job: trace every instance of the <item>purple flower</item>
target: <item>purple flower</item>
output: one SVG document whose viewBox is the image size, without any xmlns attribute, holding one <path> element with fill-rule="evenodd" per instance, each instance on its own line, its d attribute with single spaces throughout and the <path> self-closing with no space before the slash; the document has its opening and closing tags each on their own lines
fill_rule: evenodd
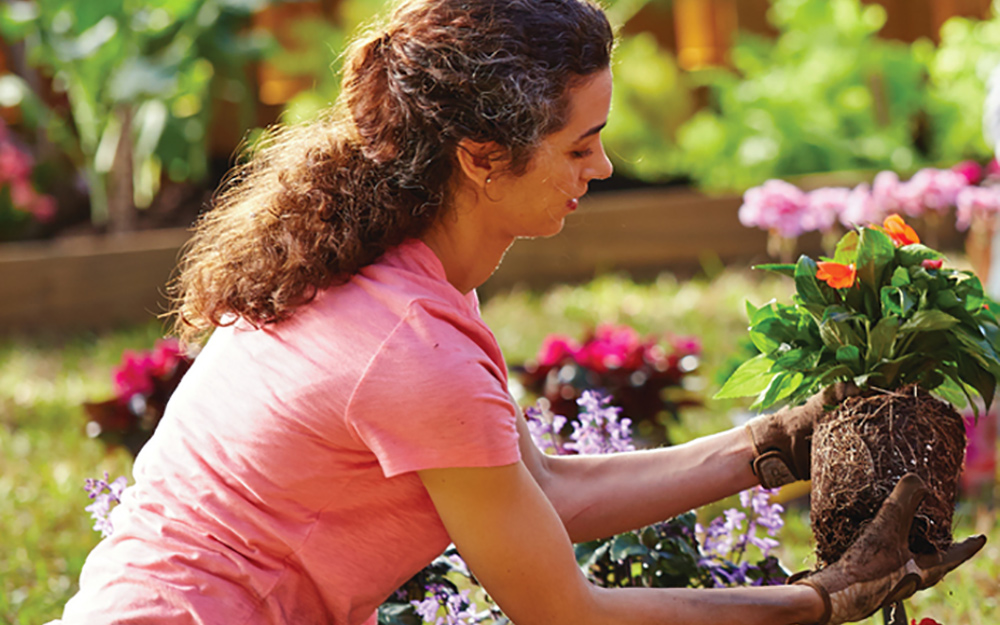
<svg viewBox="0 0 1000 625">
<path fill-rule="evenodd" d="M 578 416 L 578 421 L 573 423 L 572 442 L 565 445 L 565 449 L 581 454 L 600 454 L 635 450 L 631 437 L 631 419 L 618 417 L 622 409 L 609 405 L 612 398 L 595 391 L 588 390 L 583 392 L 577 403 L 583 409 Z"/>
<path fill-rule="evenodd" d="M 85 489 L 88 493 L 89 498 L 94 499 L 93 503 L 85 507 L 86 511 L 90 513 L 94 523 L 93 530 L 101 532 L 102 538 L 111 535 L 114 530 L 112 523 L 108 518 L 112 505 L 120 503 L 122 494 L 127 486 L 127 478 L 122 476 L 109 483 L 108 479 L 109 475 L 105 472 L 103 480 L 92 478 L 88 478 L 85 482 Z"/>
<path fill-rule="evenodd" d="M 794 238 L 804 232 L 803 217 L 807 213 L 808 201 L 806 194 L 793 184 L 780 180 L 774 179 L 766 181 L 762 186 L 749 189 L 744 195 L 743 202 L 738 214 L 740 222 L 746 227 L 754 227 L 775 232 L 783 237 Z"/>
<path fill-rule="evenodd" d="M 559 433 L 565 425 L 567 420 L 565 416 L 554 414 L 549 408 L 550 404 L 548 400 L 540 397 L 535 406 L 528 407 L 525 411 L 526 422 L 535 445 L 544 452 L 549 453 L 562 454 L 563 450 Z"/>
</svg>

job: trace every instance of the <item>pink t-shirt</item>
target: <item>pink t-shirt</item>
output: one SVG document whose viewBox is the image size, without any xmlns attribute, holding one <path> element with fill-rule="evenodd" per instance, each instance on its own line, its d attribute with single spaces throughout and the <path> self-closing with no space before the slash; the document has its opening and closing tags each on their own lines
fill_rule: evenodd
<svg viewBox="0 0 1000 625">
<path fill-rule="evenodd" d="M 480 318 L 475 295 L 464 296 L 449 284 L 437 256 L 422 242 L 410 240 L 345 284 L 322 293 L 284 322 L 256 330 L 243 327 L 217 329 L 171 399 L 165 417 L 134 465 L 134 482 L 110 517 L 116 531 L 94 549 L 83 568 L 80 591 L 66 606 L 63 623 L 296 623 L 372 623 L 376 607 L 445 548 L 450 540 L 415 470 L 428 468 L 507 465 L 519 460 L 514 406 L 507 395 L 506 368 L 496 340 Z"/>
</svg>

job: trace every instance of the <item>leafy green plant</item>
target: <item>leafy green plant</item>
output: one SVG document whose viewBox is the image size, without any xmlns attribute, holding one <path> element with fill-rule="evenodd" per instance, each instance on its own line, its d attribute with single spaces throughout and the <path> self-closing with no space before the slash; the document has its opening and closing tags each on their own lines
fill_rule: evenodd
<svg viewBox="0 0 1000 625">
<path fill-rule="evenodd" d="M 251 14 L 269 0 L 104 0 L 97 2 L 20 0 L 0 5 L 0 33 L 6 42 L 24 47 L 27 64 L 2 77 L 5 105 L 20 104 L 26 112 L 25 119 L 45 127 L 51 140 L 75 162 L 87 181 L 93 221 L 121 230 L 133 226 L 136 207 L 150 204 L 165 173 L 175 180 L 200 180 L 208 174 L 208 140 L 215 98 L 250 103 L 245 63 L 262 56 L 269 40 L 258 33 L 243 32 Z M 67 100 L 69 124 L 58 107 L 49 107 L 40 74 L 51 76 L 53 88 Z M 249 109 L 244 108 L 244 125 L 249 123 Z"/>
<path fill-rule="evenodd" d="M 701 187 L 712 190 L 743 190 L 771 178 L 826 171 L 884 168 L 907 171 L 918 166 L 923 158 L 915 144 L 914 131 L 922 105 L 924 69 L 905 44 L 880 39 L 877 35 L 886 21 L 885 8 L 876 4 L 863 4 L 858 0 L 774 0 L 768 18 L 780 34 L 773 40 L 742 33 L 730 54 L 735 71 L 716 69 L 701 71 L 692 77 L 710 89 L 713 102 L 678 130 L 677 140 L 681 153 L 679 168 Z"/>
<path fill-rule="evenodd" d="M 954 17 L 945 22 L 940 31 L 940 44 L 935 48 L 930 40 L 922 40 L 914 43 L 914 53 L 927 65 L 928 75 L 926 102 L 932 160 L 943 162 L 955 162 L 965 159 L 987 160 L 993 157 L 993 147 L 988 145 L 983 136 L 983 105 L 986 95 L 986 85 L 990 72 L 1000 64 L 1000 0 L 992 2 L 992 18 L 983 21 L 960 17 Z"/>
<path fill-rule="evenodd" d="M 758 308 L 747 303 L 751 338 L 761 353 L 739 367 L 715 396 L 720 398 L 758 395 L 753 406 L 764 409 L 780 402 L 799 403 L 823 386 L 842 380 L 851 380 L 860 387 L 897 388 L 914 383 L 956 405 L 962 405 L 976 393 L 990 406 L 1000 374 L 998 321 L 977 277 L 969 271 L 944 268 L 942 254 L 920 243 L 915 233 L 894 215 L 881 227 L 869 225 L 849 232 L 839 241 L 834 258 L 818 262 L 804 255 L 794 264 L 776 264 L 759 266 L 794 278 L 796 289 L 791 305 L 772 301 Z"/>
</svg>

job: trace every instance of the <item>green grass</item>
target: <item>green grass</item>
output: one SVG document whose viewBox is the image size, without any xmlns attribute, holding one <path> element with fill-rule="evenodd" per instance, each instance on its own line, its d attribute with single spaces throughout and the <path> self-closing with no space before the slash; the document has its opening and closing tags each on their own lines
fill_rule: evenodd
<svg viewBox="0 0 1000 625">
<path fill-rule="evenodd" d="M 88 502 L 82 487 L 86 477 L 130 474 L 131 458 L 122 450 L 107 451 L 101 443 L 85 436 L 82 401 L 107 398 L 111 392 L 110 372 L 125 348 L 149 349 L 163 331 L 157 324 L 105 334 L 88 334 L 65 339 L 17 339 L 0 342 L 0 532 L 0 623 L 35 625 L 60 616 L 63 603 L 73 594 L 83 560 L 99 538 L 83 508 Z M 483 303 L 483 315 L 495 332 L 510 364 L 530 359 L 547 333 L 558 332 L 577 337 L 598 322 L 628 323 L 643 333 L 696 334 L 702 341 L 704 353 L 700 377 L 706 399 L 719 387 L 718 372 L 729 365 L 746 333 L 745 299 L 758 305 L 772 298 L 786 298 L 792 288 L 785 279 L 728 270 L 709 280 L 678 280 L 667 274 L 648 284 L 608 276 L 579 287 L 560 286 L 543 293 L 517 292 L 493 298 Z M 956 537 L 985 530 L 991 542 L 973 562 L 950 575 L 941 585 L 907 601 L 910 617 L 933 617 L 944 625 L 1000 623 L 1000 530 L 995 528 L 996 512 L 962 504 L 956 517 Z M 682 423 L 671 432 L 679 442 L 729 427 L 746 403 L 706 401 L 706 406 L 686 411 Z M 812 564 L 808 511 L 795 504 L 787 514 L 779 556 L 789 570 L 799 570 Z M 702 510 L 704 517 L 715 515 L 724 503 Z M 868 622 L 881 623 L 875 616 Z"/>
</svg>

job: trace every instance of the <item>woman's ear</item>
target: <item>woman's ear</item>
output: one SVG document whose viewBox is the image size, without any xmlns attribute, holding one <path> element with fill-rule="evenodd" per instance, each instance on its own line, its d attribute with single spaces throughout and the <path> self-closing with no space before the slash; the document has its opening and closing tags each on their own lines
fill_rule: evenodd
<svg viewBox="0 0 1000 625">
<path fill-rule="evenodd" d="M 501 148 L 494 142 L 478 143 L 465 138 L 458 143 L 457 154 L 457 159 L 463 175 L 474 187 L 482 189 L 498 174 L 501 166 L 501 160 L 499 156 L 502 152 Z"/>
</svg>

